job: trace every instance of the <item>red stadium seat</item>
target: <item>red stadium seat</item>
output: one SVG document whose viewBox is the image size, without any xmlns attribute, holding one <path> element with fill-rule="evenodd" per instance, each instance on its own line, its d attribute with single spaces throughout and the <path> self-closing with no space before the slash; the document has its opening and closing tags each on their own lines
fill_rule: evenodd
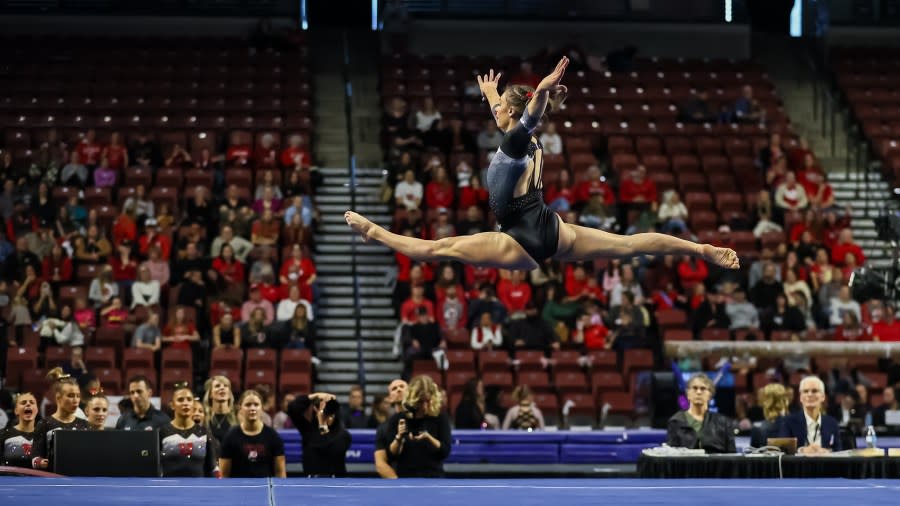
<svg viewBox="0 0 900 506">
<path fill-rule="evenodd" d="M 509 371 L 509 354 L 505 351 L 481 351 L 479 354 L 479 369 L 481 373 L 494 372 L 502 372 Z"/>
<path fill-rule="evenodd" d="M 286 349 L 281 352 L 280 363 L 280 370 L 282 374 L 289 373 L 303 373 L 307 374 L 311 373 L 312 369 L 311 355 L 309 350 L 293 349 Z M 247 369 L 252 368 L 251 357 L 258 351 L 252 350 L 248 352 L 247 363 Z M 274 366 L 270 368 L 274 371 Z"/>
<path fill-rule="evenodd" d="M 6 371 L 6 385 L 10 387 L 17 387 L 21 384 L 23 371 L 32 370 L 36 370 L 38 366 L 38 353 L 36 349 L 20 347 L 21 348 L 10 348 L 7 355 L 5 371 Z"/>
<path fill-rule="evenodd" d="M 287 373 L 283 373 L 279 375 L 279 385 L 278 389 L 281 396 L 287 393 L 306 394 L 311 393 L 312 384 L 310 376 L 308 373 L 300 373 L 291 372 Z"/>
<path fill-rule="evenodd" d="M 116 356 L 115 349 L 111 347 L 93 346 L 87 348 L 84 353 L 84 361 L 86 366 L 90 370 L 105 368 L 114 368 L 116 364 Z"/>
<path fill-rule="evenodd" d="M 193 356 L 190 349 L 184 349 L 168 347 L 162 350 L 162 354 L 161 367 L 163 370 L 168 369 L 192 369 L 193 365 Z"/>
<path fill-rule="evenodd" d="M 242 367 L 244 354 L 242 349 L 226 348 L 219 348 L 213 350 L 211 354 L 211 363 L 210 367 L 213 369 L 235 369 L 240 371 Z"/>
<path fill-rule="evenodd" d="M 124 350 L 122 364 L 122 368 L 127 371 L 133 369 L 147 369 L 154 368 L 154 353 L 148 349 L 132 348 L 128 348 Z"/>
</svg>

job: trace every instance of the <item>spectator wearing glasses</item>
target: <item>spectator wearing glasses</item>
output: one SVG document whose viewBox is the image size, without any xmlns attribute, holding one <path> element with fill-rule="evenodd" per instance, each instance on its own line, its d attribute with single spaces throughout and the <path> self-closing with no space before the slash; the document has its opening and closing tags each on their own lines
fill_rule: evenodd
<svg viewBox="0 0 900 506">
<path fill-rule="evenodd" d="M 667 445 L 674 447 L 681 447 L 695 449 L 703 449 L 708 453 L 735 453 L 734 424 L 732 420 L 720 414 L 709 411 L 709 403 L 715 393 L 715 386 L 706 374 L 699 373 L 691 377 L 687 383 L 686 394 L 690 405 L 688 409 L 677 413 L 669 419 L 667 431 Z"/>
<path fill-rule="evenodd" d="M 800 399 L 802 410 L 782 418 L 779 431 L 779 437 L 797 437 L 798 453 L 815 455 L 835 451 L 840 451 L 842 447 L 837 420 L 824 413 L 824 404 L 826 400 L 825 384 L 818 376 L 806 376 L 800 383 Z"/>
</svg>

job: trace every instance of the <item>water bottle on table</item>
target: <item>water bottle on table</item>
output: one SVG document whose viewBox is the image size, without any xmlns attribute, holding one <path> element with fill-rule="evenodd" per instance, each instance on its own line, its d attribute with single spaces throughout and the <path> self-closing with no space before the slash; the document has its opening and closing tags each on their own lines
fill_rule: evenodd
<svg viewBox="0 0 900 506">
<path fill-rule="evenodd" d="M 873 426 L 869 425 L 866 432 L 866 444 L 867 448 L 877 448 L 877 435 Z"/>
</svg>

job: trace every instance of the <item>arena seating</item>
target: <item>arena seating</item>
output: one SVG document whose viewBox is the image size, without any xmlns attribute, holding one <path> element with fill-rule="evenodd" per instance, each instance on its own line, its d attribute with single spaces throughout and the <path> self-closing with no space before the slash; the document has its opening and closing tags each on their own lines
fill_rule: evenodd
<svg viewBox="0 0 900 506">
<path fill-rule="evenodd" d="M 178 145 L 199 162 L 203 149 L 222 159 L 233 141 L 245 146 L 253 153 L 259 152 L 263 136 L 272 136 L 278 154 L 291 136 L 300 135 L 308 147 L 315 126 L 311 117 L 311 89 L 308 51 L 304 45 L 276 50 L 254 48 L 241 38 L 180 37 L 44 36 L 32 41 L 6 35 L 0 42 L 6 49 L 0 55 L 0 116 L 2 151 L 12 155 L 11 165 L 3 167 L 4 176 L 26 173 L 44 145 L 62 142 L 69 149 L 75 148 L 88 130 L 96 130 L 98 144 L 105 145 L 114 131 L 129 148 L 140 135 L 148 136 L 160 150 L 165 161 Z M 125 200 L 142 184 L 155 204 L 169 203 L 176 225 L 164 231 L 174 245 L 189 232 L 182 219 L 198 185 L 212 190 L 215 184 L 212 167 L 201 168 L 177 162 L 163 167 L 125 167 L 113 188 L 78 188 L 61 186 L 51 187 L 54 204 L 64 205 L 71 196 L 80 196 L 85 207 L 97 210 L 107 235 Z M 163 392 L 179 379 L 193 379 L 191 356 L 177 358 L 163 352 L 161 370 L 157 370 L 151 353 L 130 348 L 131 334 L 120 328 L 100 328 L 87 335 L 86 363 L 92 372 L 99 372 L 104 390 L 117 395 L 129 376 L 139 373 L 161 380 Z M 61 348 L 50 347 L 38 354 L 39 337 L 31 327 L 21 326 L 19 348 L 9 351 L 6 386 L 42 392 L 46 386 L 38 379 L 46 369 L 66 360 Z M 235 388 L 268 380 L 276 390 L 278 355 L 274 349 L 268 376 L 252 377 L 256 359 L 235 351 L 213 353 L 213 369 L 233 379 Z M 254 185 L 262 182 L 263 169 L 272 172 L 275 183 L 283 181 L 281 162 L 273 167 L 256 166 L 254 154 L 241 166 L 226 162 L 220 187 L 240 183 L 239 196 L 252 202 Z M 59 285 L 58 302 L 69 304 L 86 295 L 102 264 L 80 263 L 71 282 Z M 175 307 L 178 288 L 162 287 L 161 328 Z M 292 359 L 306 366 L 289 387 L 312 384 L 309 354 Z M 147 319 L 148 309 L 138 306 L 129 316 L 130 329 Z M 282 236 L 274 257 L 304 239 Z M 203 230 L 207 242 L 218 234 L 218 230 Z M 193 371 L 203 377 L 207 371 Z"/>
<path fill-rule="evenodd" d="M 863 133 L 870 142 L 872 150 L 881 161 L 884 176 L 895 183 L 900 177 L 900 108 L 900 95 L 897 90 L 897 85 L 900 81 L 900 53 L 896 48 L 880 47 L 836 47 L 831 50 L 829 62 L 838 86 L 848 104 L 853 115 L 860 124 Z"/>
<path fill-rule="evenodd" d="M 628 175 L 640 162 L 660 193 L 673 188 L 681 194 L 691 216 L 691 229 L 701 241 L 732 245 L 746 265 L 759 256 L 761 243 L 748 231 L 736 230 L 723 239 L 717 230 L 720 225 L 753 221 L 754 204 L 765 183 L 754 159 L 772 132 L 782 133 L 786 147 L 798 143 L 772 83 L 760 65 L 748 61 L 643 59 L 635 62 L 633 71 L 626 73 L 580 71 L 567 73 L 565 81 L 570 93 L 562 109 L 550 115 L 565 145 L 563 155 L 544 155 L 544 186 L 555 181 L 562 170 L 570 171 L 576 184 L 583 179 L 589 165 L 607 165 L 606 179 L 615 183 Z M 404 100 L 415 112 L 425 98 L 432 98 L 444 122 L 460 119 L 466 130 L 476 135 L 490 115 L 477 90 L 473 91 L 474 74 L 492 69 L 503 72 L 502 88 L 517 71 L 522 60 L 517 57 L 424 56 L 407 53 L 393 53 L 381 68 L 382 99 L 386 107 L 396 98 Z M 510 391 L 515 384 L 526 384 L 537 392 L 552 392 L 556 399 L 545 407 L 558 410 L 576 389 L 576 373 L 593 397 L 589 405 L 598 409 L 590 418 L 598 422 L 605 403 L 629 419 L 634 418 L 632 394 L 638 372 L 654 368 L 653 354 L 649 352 L 636 362 L 629 358 L 640 350 L 629 350 L 621 363 L 612 354 L 612 372 L 595 360 L 592 368 L 559 364 L 565 350 L 554 352 L 550 375 L 534 376 L 524 374 L 523 366 L 512 368 L 505 352 L 479 352 L 478 368 L 485 383 Z M 754 96 L 765 111 L 766 123 L 683 123 L 679 117 L 679 107 L 701 89 L 708 91 L 711 107 L 717 111 L 734 103 L 745 85 L 752 86 Z M 452 176 L 458 162 L 465 161 L 476 169 L 487 169 L 489 152 L 455 151 L 449 155 L 426 149 L 420 154 L 422 166 L 437 158 Z M 416 361 L 414 372 L 445 380 L 450 396 L 451 414 L 457 405 L 463 375 L 458 373 L 461 361 L 450 360 L 450 369 L 443 377 L 431 361 Z M 691 332 L 685 332 L 686 316 L 682 309 L 656 311 L 654 319 L 665 339 L 692 339 Z M 468 334 L 447 330 L 445 335 L 451 349 L 469 349 Z M 773 234 L 763 246 L 773 247 L 786 242 L 785 234 Z M 425 208 L 425 229 L 431 229 L 438 212 Z M 786 216 L 786 231 L 801 218 L 797 213 Z M 406 219 L 406 211 L 399 208 L 395 213 L 395 226 Z M 608 263 L 597 261 L 594 272 L 602 270 Z M 457 209 L 457 217 L 466 210 Z"/>
</svg>

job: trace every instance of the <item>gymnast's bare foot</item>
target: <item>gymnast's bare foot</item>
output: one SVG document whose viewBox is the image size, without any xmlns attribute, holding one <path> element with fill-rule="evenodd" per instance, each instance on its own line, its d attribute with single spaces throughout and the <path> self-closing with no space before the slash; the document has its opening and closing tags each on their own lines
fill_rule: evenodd
<svg viewBox="0 0 900 506">
<path fill-rule="evenodd" d="M 711 245 L 706 244 L 702 246 L 702 253 L 704 260 L 705 260 L 721 267 L 732 269 L 736 269 L 740 268 L 739 258 L 733 249 L 716 247 Z"/>
<path fill-rule="evenodd" d="M 370 233 L 375 226 L 371 221 L 356 213 L 351 211 L 346 211 L 344 216 L 347 223 L 353 230 L 361 235 L 363 242 L 369 242 L 370 238 Z"/>
</svg>

